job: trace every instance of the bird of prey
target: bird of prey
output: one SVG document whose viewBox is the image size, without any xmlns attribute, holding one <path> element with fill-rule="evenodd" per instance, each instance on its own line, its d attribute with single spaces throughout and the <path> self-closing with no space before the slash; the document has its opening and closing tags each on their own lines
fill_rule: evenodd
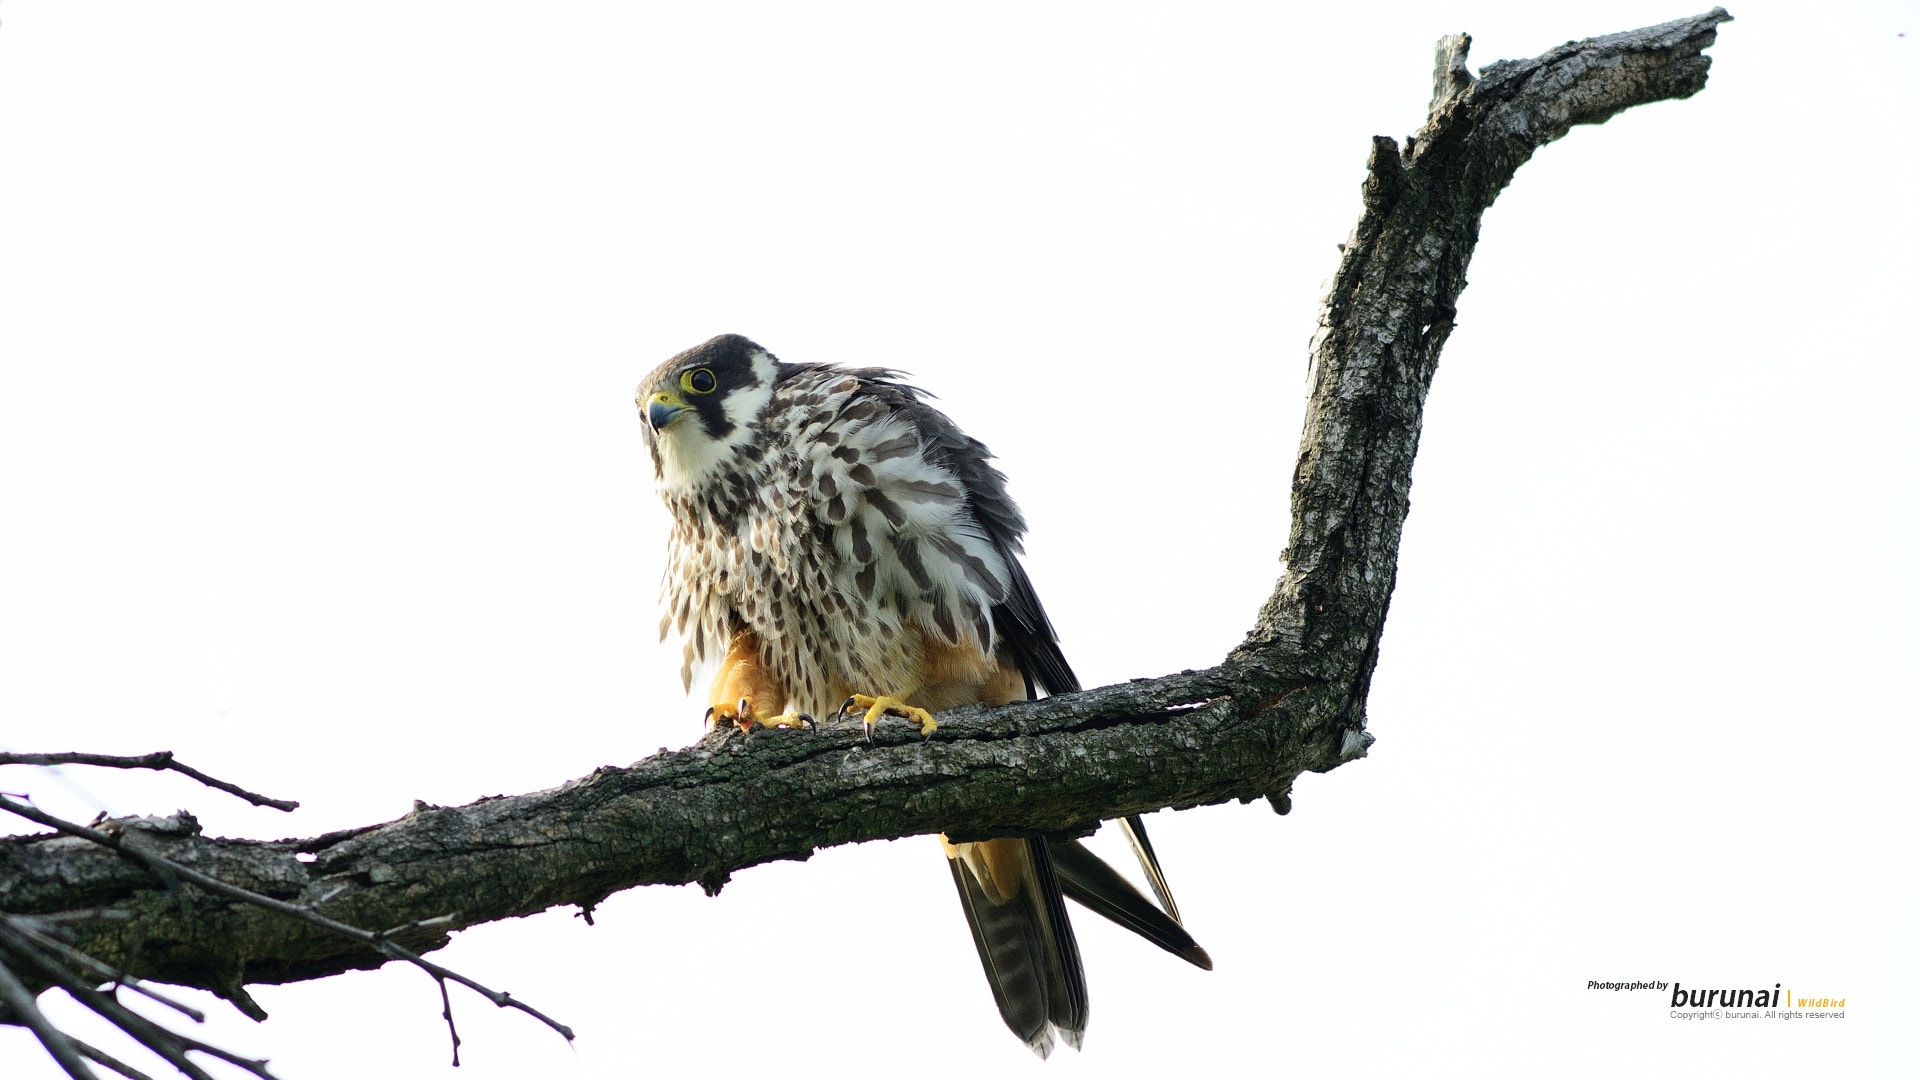
<svg viewBox="0 0 1920 1080">
<path fill-rule="evenodd" d="M 906 717 L 931 736 L 935 712 L 970 703 L 997 704 L 1080 688 L 1018 558 L 1025 524 L 985 446 L 966 435 L 893 370 L 783 362 L 745 337 L 724 334 L 675 356 L 647 375 L 635 395 L 658 489 L 673 519 L 663 597 L 662 639 L 676 630 L 684 642 L 681 675 L 689 690 L 694 666 L 718 660 L 706 715 L 720 723 L 788 727 L 854 711 L 871 727 L 885 716 Z M 1006 1025 L 1043 1058 L 1059 1038 L 1078 1048 L 1087 1020 L 1087 995 L 1078 948 L 1061 898 L 1070 897 L 1204 969 L 1212 962 L 1182 926 L 1138 816 L 1121 823 L 1161 904 L 1156 906 L 1076 839 L 1004 839 L 943 845 L 983 967 Z"/>
</svg>

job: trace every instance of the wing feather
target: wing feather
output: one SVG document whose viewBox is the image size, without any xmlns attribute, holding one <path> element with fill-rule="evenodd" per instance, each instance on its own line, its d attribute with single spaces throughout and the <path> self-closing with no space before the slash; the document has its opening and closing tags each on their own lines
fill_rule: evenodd
<svg viewBox="0 0 1920 1080">
<path fill-rule="evenodd" d="M 1172 953 L 1205 970 L 1212 970 L 1211 958 L 1182 926 L 1142 894 L 1077 839 L 1055 839 L 1048 841 L 1064 895 Z"/>
<path fill-rule="evenodd" d="M 973 528 L 963 532 L 967 541 L 978 535 L 985 545 L 955 544 L 954 549 L 934 547 L 975 584 L 991 574 L 998 590 L 979 589 L 989 601 L 984 607 L 994 640 L 990 647 L 1010 658 L 1026 680 L 1029 696 L 1077 691 L 1081 685 L 1061 650 L 1056 634 L 1019 560 L 1026 522 L 1006 489 L 1006 477 L 991 464 L 992 454 L 984 444 L 966 435 L 945 415 L 927 403 L 921 390 L 887 381 L 871 389 L 894 410 L 910 418 L 920 438 L 923 458 L 952 477 L 963 490 L 966 512 Z"/>
<path fill-rule="evenodd" d="M 969 488 L 941 447 L 951 423 L 923 403 L 913 389 L 891 381 L 892 373 L 867 369 L 847 371 L 822 368 L 806 376 L 820 381 L 821 407 L 806 418 L 807 429 L 796 442 L 805 455 L 808 500 L 835 547 L 841 590 L 915 625 L 947 646 L 971 643 L 986 657 L 995 654 L 995 622 L 989 613 L 1011 593 L 1014 569 L 1010 555 L 975 515 Z"/>
</svg>

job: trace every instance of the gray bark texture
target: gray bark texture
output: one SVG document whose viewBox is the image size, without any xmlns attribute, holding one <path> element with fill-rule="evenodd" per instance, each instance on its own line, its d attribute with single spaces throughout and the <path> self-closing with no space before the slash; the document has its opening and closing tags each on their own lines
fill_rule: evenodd
<svg viewBox="0 0 1920 1080">
<path fill-rule="evenodd" d="M 572 904 L 588 910 L 611 892 L 645 884 L 698 882 L 716 892 L 732 872 L 770 860 L 807 858 L 818 847 L 944 831 L 956 839 L 1082 832 L 1119 815 L 1264 797 L 1285 814 L 1292 780 L 1303 771 L 1324 772 L 1366 753 L 1365 704 L 1391 593 L 1425 396 L 1449 332 L 1482 215 L 1532 152 L 1580 124 L 1596 124 L 1633 105 L 1688 97 L 1705 86 L 1717 25 L 1730 17 L 1720 8 L 1688 20 L 1564 45 L 1532 60 L 1500 62 L 1470 76 L 1465 34 L 1440 41 L 1429 120 L 1404 146 L 1376 137 L 1362 190 L 1364 210 L 1332 280 L 1311 350 L 1311 398 L 1291 482 L 1292 522 L 1283 575 L 1246 640 L 1216 667 L 991 709 L 967 707 L 944 714 L 930 741 L 905 722 L 883 724 L 869 744 L 854 721 L 803 731 L 714 732 L 696 745 L 623 767 L 607 766 L 550 790 L 447 808 L 421 804 L 400 820 L 317 837 L 270 842 L 203 837 L 190 816 L 108 822 L 97 827 L 193 869 L 369 930 L 453 917 L 394 938 L 417 951 L 441 946 L 451 929 Z M 133 918 L 78 924 L 75 945 L 146 978 L 206 988 L 245 1001 L 241 985 L 315 978 L 387 962 L 378 950 L 295 919 L 170 881 L 87 839 L 45 834 L 0 838 L 0 911 L 25 915 L 112 908 Z"/>
</svg>

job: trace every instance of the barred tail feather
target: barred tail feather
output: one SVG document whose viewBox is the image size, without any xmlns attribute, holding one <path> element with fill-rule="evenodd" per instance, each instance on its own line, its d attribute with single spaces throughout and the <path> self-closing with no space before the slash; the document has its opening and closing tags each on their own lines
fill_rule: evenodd
<svg viewBox="0 0 1920 1080">
<path fill-rule="evenodd" d="M 1069 1046 L 1080 1047 L 1088 1015 L 1084 973 L 1047 842 L 1039 839 L 1002 839 L 957 846 L 949 863 L 979 956 L 1000 1012 L 1008 1027 L 1043 1059 L 1052 1051 L 1055 1031 Z"/>
</svg>

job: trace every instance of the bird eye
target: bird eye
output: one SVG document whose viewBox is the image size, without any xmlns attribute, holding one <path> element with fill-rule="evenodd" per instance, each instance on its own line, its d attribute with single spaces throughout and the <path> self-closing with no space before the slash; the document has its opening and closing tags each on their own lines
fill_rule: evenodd
<svg viewBox="0 0 1920 1080">
<path fill-rule="evenodd" d="M 705 367 L 684 373 L 681 377 L 680 382 L 683 389 L 688 392 L 696 394 L 702 394 L 711 393 L 717 387 L 717 381 L 713 372 Z"/>
</svg>

